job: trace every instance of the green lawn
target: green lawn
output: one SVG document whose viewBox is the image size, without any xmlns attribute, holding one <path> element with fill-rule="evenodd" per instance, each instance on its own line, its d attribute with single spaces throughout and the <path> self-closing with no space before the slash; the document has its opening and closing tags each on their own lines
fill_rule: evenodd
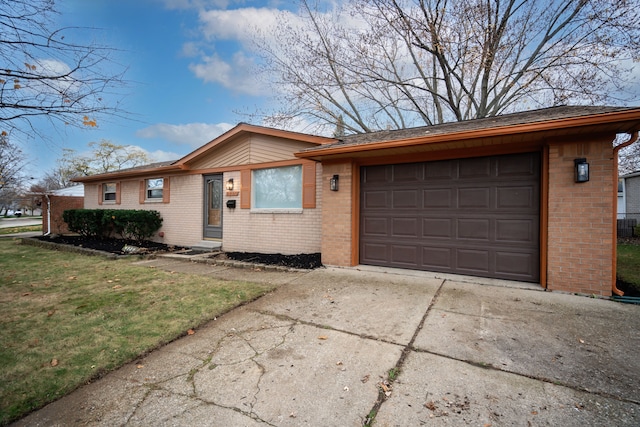
<svg viewBox="0 0 640 427">
<path fill-rule="evenodd" d="M 144 353 L 176 338 L 238 305 L 256 298 L 272 289 L 269 285 L 215 280 L 210 277 L 172 273 L 132 264 L 132 260 L 114 260 L 55 251 L 19 244 L 16 240 L 0 239 L 0 377 L 0 425 L 4 425 L 68 393 L 89 380 L 118 367 Z"/>
<path fill-rule="evenodd" d="M 625 285 L 619 285 L 618 288 L 629 288 L 625 294 L 633 296 L 634 293 L 640 296 L 640 245 L 625 243 L 619 243 L 617 249 L 617 275 L 618 281 L 623 281 Z"/>
<path fill-rule="evenodd" d="M 1 228 L 0 231 L 0 235 L 9 234 L 19 233 L 24 232 L 29 232 L 42 231 L 42 225 L 37 225 L 33 226 L 25 226 L 17 227 Z"/>
</svg>

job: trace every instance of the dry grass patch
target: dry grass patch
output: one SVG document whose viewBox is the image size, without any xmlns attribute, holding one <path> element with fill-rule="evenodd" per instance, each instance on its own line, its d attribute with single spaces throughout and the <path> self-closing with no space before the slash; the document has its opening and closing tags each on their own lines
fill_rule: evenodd
<svg viewBox="0 0 640 427">
<path fill-rule="evenodd" d="M 4 425 L 66 394 L 86 382 L 184 334 L 188 329 L 196 327 L 240 304 L 253 299 L 273 289 L 271 285 L 216 280 L 209 277 L 173 273 L 135 265 L 129 260 L 112 260 L 54 251 L 19 244 L 11 240 L 0 240 L 0 367 L 0 425 Z"/>
</svg>

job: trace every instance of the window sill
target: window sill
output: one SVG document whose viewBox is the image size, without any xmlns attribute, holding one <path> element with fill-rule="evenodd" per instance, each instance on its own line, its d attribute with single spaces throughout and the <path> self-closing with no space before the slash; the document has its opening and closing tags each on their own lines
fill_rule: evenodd
<svg viewBox="0 0 640 427">
<path fill-rule="evenodd" d="M 264 209 L 251 209 L 250 213 L 255 214 L 302 214 L 304 209 L 300 208 L 290 208 L 286 209 L 272 208 L 266 208 Z"/>
<path fill-rule="evenodd" d="M 162 203 L 163 201 L 163 199 L 147 199 L 143 202 L 146 203 Z"/>
</svg>

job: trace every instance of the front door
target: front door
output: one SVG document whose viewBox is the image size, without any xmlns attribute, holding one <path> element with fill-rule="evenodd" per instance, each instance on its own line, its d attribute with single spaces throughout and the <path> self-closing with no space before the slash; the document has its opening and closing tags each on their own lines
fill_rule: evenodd
<svg viewBox="0 0 640 427">
<path fill-rule="evenodd" d="M 222 238 L 222 225 L 223 199 L 222 182 L 223 178 L 221 174 L 204 176 L 204 233 L 203 231 L 204 238 Z"/>
</svg>

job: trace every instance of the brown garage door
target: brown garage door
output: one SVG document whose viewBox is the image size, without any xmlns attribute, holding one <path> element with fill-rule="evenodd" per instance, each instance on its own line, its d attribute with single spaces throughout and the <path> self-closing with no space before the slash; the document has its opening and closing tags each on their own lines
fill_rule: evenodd
<svg viewBox="0 0 640 427">
<path fill-rule="evenodd" d="M 540 157 L 538 153 L 508 155 L 419 163 L 361 167 L 360 264 L 366 264 L 535 282 L 539 282 L 539 191 Z"/>
</svg>

